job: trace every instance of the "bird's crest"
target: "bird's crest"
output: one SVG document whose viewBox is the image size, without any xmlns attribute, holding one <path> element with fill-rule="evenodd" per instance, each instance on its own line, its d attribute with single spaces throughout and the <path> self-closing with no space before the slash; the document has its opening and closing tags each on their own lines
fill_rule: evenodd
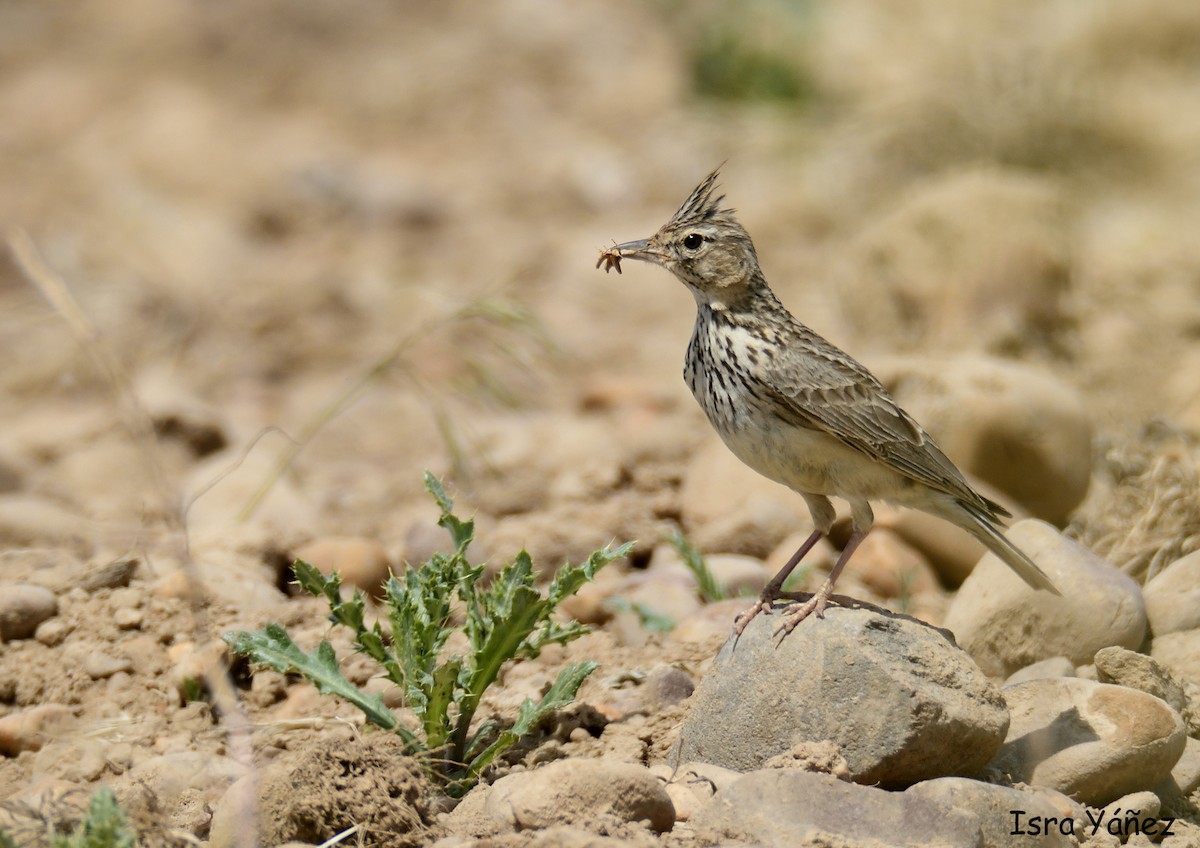
<svg viewBox="0 0 1200 848">
<path fill-rule="evenodd" d="M 668 222 L 667 227 L 674 227 L 708 221 L 731 216 L 735 210 L 719 207 L 724 198 L 724 194 L 714 195 L 720 171 L 720 165 L 702 181 L 691 193 Z"/>
</svg>

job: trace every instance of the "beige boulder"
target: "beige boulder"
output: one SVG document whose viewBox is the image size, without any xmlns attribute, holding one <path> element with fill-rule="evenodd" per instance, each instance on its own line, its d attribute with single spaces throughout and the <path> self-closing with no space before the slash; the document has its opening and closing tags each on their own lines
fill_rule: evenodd
<svg viewBox="0 0 1200 848">
<path fill-rule="evenodd" d="M 1078 666 L 1091 663 L 1097 651 L 1114 644 L 1135 650 L 1141 646 L 1147 629 L 1139 586 L 1121 571 L 1042 521 L 1030 519 L 1012 525 L 1007 537 L 1033 559 L 1060 589 L 1062 596 L 1029 588 L 1008 566 L 992 554 L 988 553 L 960 588 L 947 613 L 944 624 L 954 633 L 958 642 L 988 674 L 1004 677 L 1039 660 L 1062 655 Z"/>
<path fill-rule="evenodd" d="M 1053 376 L 1032 367 L 989 357 L 972 356 L 953 358 L 894 358 L 872 364 L 873 371 L 898 400 L 935 438 L 944 451 L 964 472 L 985 482 L 1011 498 L 1031 515 L 1060 526 L 1082 501 L 1088 489 L 1092 463 L 1092 428 L 1090 416 L 1079 393 Z"/>
</svg>

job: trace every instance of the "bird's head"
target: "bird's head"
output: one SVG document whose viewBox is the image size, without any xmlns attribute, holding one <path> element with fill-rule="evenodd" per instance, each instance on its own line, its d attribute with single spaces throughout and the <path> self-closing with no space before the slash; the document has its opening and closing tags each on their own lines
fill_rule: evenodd
<svg viewBox="0 0 1200 848">
<path fill-rule="evenodd" d="M 610 267 L 619 267 L 618 259 L 632 259 L 658 264 L 675 274 L 694 294 L 698 302 L 718 308 L 737 301 L 761 280 L 757 256 L 749 235 L 733 215 L 734 210 L 720 207 L 725 196 L 715 194 L 719 169 L 714 171 L 694 189 L 670 220 L 650 238 L 617 245 L 602 254 L 602 262 L 607 259 Z"/>
</svg>

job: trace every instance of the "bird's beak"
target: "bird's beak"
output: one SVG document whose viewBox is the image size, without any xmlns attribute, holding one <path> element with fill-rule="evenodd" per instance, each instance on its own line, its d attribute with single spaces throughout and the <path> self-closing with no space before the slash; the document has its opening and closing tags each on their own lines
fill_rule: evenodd
<svg viewBox="0 0 1200 848">
<path fill-rule="evenodd" d="M 617 245 L 612 249 L 623 258 L 653 262 L 658 262 L 658 252 L 653 249 L 649 239 L 642 239 Z"/>
<path fill-rule="evenodd" d="M 663 265 L 664 256 L 660 249 L 654 245 L 651 239 L 642 239 L 617 245 L 602 251 L 596 267 L 603 267 L 606 272 L 615 269 L 620 275 L 621 271 L 621 260 L 626 258 Z"/>
</svg>

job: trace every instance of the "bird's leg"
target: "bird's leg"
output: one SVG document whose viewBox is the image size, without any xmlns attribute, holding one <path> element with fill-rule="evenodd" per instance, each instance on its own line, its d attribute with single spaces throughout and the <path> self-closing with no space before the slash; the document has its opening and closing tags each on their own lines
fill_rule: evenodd
<svg viewBox="0 0 1200 848">
<path fill-rule="evenodd" d="M 852 534 L 827 579 L 813 596 L 793 611 L 789 613 L 774 634 L 787 635 L 803 620 L 814 613 L 818 618 L 823 618 L 823 611 L 827 605 L 837 579 L 846 564 L 868 531 L 855 529 Z"/>
<path fill-rule="evenodd" d="M 782 588 L 784 583 L 803 558 L 826 533 L 817 528 L 805 541 L 763 590 L 758 601 L 751 607 L 741 613 L 734 622 L 734 636 L 740 636 L 748 624 L 761 612 L 770 613 L 773 602 L 782 596 Z"/>
</svg>

